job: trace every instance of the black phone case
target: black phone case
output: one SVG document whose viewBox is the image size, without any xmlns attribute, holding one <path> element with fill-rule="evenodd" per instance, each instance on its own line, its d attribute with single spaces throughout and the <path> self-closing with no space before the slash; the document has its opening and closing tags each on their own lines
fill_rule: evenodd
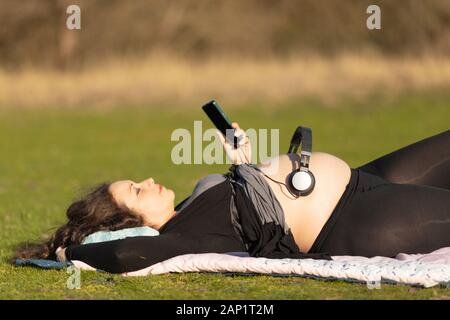
<svg viewBox="0 0 450 320">
<path fill-rule="evenodd" d="M 230 143 L 236 148 L 238 145 L 239 139 L 234 136 L 234 128 L 232 128 L 231 123 L 229 119 L 225 114 L 219 104 L 214 100 L 213 100 L 202 106 L 202 108 L 207 115 L 216 127 L 225 137 L 228 141 Z M 229 137 L 227 134 L 227 129 L 233 130 L 233 136 Z"/>
</svg>

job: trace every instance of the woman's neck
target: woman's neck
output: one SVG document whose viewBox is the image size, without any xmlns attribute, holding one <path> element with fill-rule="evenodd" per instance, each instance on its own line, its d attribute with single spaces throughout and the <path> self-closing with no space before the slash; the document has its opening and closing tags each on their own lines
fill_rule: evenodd
<svg viewBox="0 0 450 320">
<path fill-rule="evenodd" d="M 169 214 L 165 220 L 161 222 L 156 225 L 152 226 L 153 229 L 159 230 L 171 220 L 177 215 L 177 211 L 175 210 L 170 214 Z"/>
</svg>

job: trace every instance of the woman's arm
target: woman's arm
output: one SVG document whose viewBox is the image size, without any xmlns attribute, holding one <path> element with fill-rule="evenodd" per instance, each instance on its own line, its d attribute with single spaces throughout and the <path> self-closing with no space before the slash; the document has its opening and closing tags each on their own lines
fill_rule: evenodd
<svg viewBox="0 0 450 320">
<path fill-rule="evenodd" d="M 220 236 L 216 238 L 203 235 L 168 233 L 157 236 L 144 236 L 125 238 L 126 239 L 91 244 L 70 246 L 66 248 L 65 253 L 67 260 L 79 260 L 84 262 L 95 268 L 103 270 L 112 273 L 119 273 L 135 271 L 179 255 L 191 253 L 223 252 L 234 251 L 226 246 Z"/>
</svg>

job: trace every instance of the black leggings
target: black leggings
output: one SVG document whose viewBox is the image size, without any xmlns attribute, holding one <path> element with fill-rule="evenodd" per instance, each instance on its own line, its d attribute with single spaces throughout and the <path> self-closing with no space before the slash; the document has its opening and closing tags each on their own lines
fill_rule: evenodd
<svg viewBox="0 0 450 320">
<path fill-rule="evenodd" d="M 360 167 L 351 169 L 351 179 L 332 214 L 309 251 L 310 253 L 327 252 L 331 255 L 385 256 L 392 257 L 399 253 L 427 253 L 443 247 L 450 246 L 450 130 L 441 133 L 422 140 L 376 159 Z"/>
</svg>

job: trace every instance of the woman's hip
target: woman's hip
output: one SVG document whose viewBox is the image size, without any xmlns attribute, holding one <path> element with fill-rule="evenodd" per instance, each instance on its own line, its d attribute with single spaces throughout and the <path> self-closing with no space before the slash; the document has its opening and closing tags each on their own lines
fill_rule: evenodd
<svg viewBox="0 0 450 320">
<path fill-rule="evenodd" d="M 401 252 L 412 253 L 428 252 L 450 244 L 450 190 L 424 186 L 391 183 L 379 177 L 356 169 L 352 169 L 352 177 L 348 186 L 335 209 L 311 248 L 309 252 L 328 252 L 332 255 L 355 255 L 372 256 L 376 255 L 391 256 Z"/>
</svg>

